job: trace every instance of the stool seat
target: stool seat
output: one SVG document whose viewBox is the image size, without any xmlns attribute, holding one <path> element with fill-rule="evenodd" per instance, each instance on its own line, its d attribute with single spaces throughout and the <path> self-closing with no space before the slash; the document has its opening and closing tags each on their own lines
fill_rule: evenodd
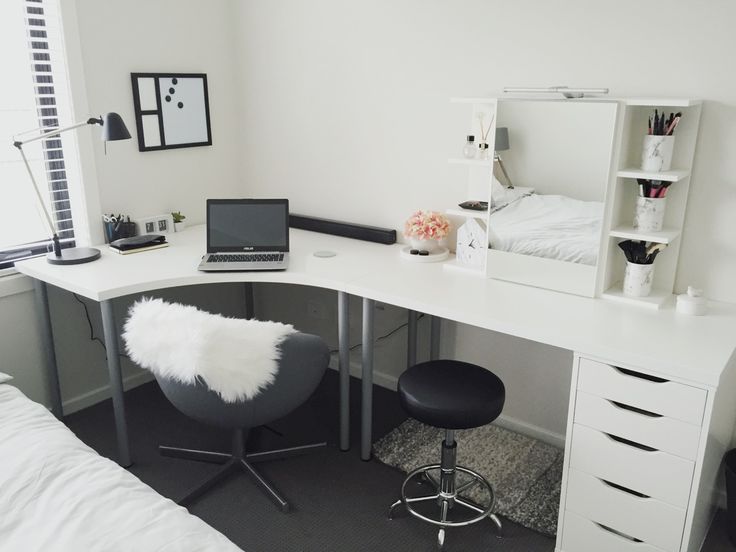
<svg viewBox="0 0 736 552">
<path fill-rule="evenodd" d="M 398 383 L 398 391 L 401 404 L 404 409 L 412 418 L 429 425 L 445 429 L 466 429 L 483 426 L 495 420 L 501 414 L 505 400 L 505 388 L 503 382 L 493 373 L 477 365 L 453 360 L 436 360 L 418 364 L 405 371 L 400 377 Z"/>
</svg>

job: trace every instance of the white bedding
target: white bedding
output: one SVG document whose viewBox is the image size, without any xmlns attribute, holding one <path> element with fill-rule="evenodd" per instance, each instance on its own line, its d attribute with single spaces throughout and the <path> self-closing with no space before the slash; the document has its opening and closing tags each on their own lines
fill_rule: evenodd
<svg viewBox="0 0 736 552">
<path fill-rule="evenodd" d="M 79 440 L 41 405 L 30 400 L 14 387 L 0 383 L 0 551 L 16 552 L 47 551 L 70 552 L 110 551 L 161 552 L 234 552 L 240 550 L 220 533 L 152 489 L 113 462 L 100 456 Z"/>
<path fill-rule="evenodd" d="M 590 265 L 595 265 L 597 261 L 603 212 L 603 202 L 587 202 L 560 195 L 550 195 L 532 194 L 517 199 L 490 215 L 489 241 L 491 248 L 510 252 Z"/>
</svg>

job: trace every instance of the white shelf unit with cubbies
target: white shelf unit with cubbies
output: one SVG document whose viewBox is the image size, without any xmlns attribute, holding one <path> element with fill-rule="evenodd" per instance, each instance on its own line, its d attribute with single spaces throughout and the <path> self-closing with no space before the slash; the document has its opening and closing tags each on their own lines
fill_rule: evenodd
<svg viewBox="0 0 736 552">
<path fill-rule="evenodd" d="M 467 201 L 486 201 L 490 206 L 491 198 L 491 182 L 494 166 L 493 154 L 494 148 L 497 111 L 497 99 L 493 98 L 475 97 L 477 98 L 452 98 L 450 103 L 457 104 L 472 108 L 468 134 L 476 135 L 476 146 L 480 139 L 479 115 L 483 117 L 483 124 L 487 131 L 488 159 L 454 157 L 449 159 L 447 163 L 458 167 L 454 170 L 465 170 L 467 174 L 467 183 L 464 195 L 458 198 L 457 204 Z M 457 206 L 453 206 L 445 209 L 447 215 L 461 219 L 461 223 L 468 219 L 476 219 L 485 232 L 484 243 L 488 243 L 489 208 L 484 211 L 464 209 Z M 443 267 L 448 270 L 458 270 L 482 277 L 487 277 L 488 248 L 481 249 L 482 261 L 479 266 L 472 266 L 464 264 L 455 259 L 444 263 Z"/>
<path fill-rule="evenodd" d="M 611 213 L 604 276 L 601 288 L 603 298 L 653 308 L 660 308 L 672 298 L 690 183 L 690 178 L 697 138 L 701 109 L 701 101 L 691 99 L 623 99 L 624 116 L 618 147 L 619 168 L 612 183 L 611 195 Z M 675 141 L 671 170 L 656 173 L 640 170 L 642 143 L 648 124 L 648 119 L 656 109 L 661 112 L 682 112 L 682 118 L 674 133 Z M 628 297 L 622 293 L 622 284 L 626 261 L 617 243 L 626 239 L 668 244 L 666 248 L 656 257 L 652 293 L 646 297 Z M 638 188 L 637 179 L 660 180 L 672 183 L 667 190 L 667 200 L 663 230 L 656 232 L 643 232 L 633 227 L 633 219 Z"/>
</svg>

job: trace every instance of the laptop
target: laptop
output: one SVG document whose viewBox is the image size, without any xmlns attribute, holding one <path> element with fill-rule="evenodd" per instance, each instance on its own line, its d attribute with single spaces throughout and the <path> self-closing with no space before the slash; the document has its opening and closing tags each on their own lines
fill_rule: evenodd
<svg viewBox="0 0 736 552">
<path fill-rule="evenodd" d="M 203 257 L 198 269 L 202 271 L 243 271 L 266 270 L 286 270 L 288 263 L 289 239 L 289 211 L 287 199 L 207 199 L 207 254 Z"/>
</svg>

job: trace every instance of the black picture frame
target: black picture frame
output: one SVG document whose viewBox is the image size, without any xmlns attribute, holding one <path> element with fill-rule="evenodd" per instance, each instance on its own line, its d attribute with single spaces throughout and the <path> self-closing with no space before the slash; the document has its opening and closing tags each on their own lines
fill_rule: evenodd
<svg viewBox="0 0 736 552">
<path fill-rule="evenodd" d="M 148 73 L 132 72 L 131 77 L 139 151 L 143 152 L 190 147 L 208 146 L 212 145 L 212 133 L 209 109 L 209 99 L 207 75 L 203 73 Z M 176 87 L 186 82 L 194 99 L 192 108 L 194 114 L 191 128 L 185 128 L 184 135 L 197 136 L 191 140 L 173 135 L 173 130 L 167 135 L 165 120 L 177 117 L 165 103 L 175 99 Z M 168 86 L 171 94 L 161 95 L 162 85 Z M 184 110 L 184 105 L 181 101 L 173 104 Z M 145 110 L 143 104 L 144 98 L 146 102 Z M 154 98 L 150 97 L 153 91 Z M 179 127 L 186 126 L 180 123 Z M 201 92 L 199 85 L 201 81 Z"/>
</svg>

